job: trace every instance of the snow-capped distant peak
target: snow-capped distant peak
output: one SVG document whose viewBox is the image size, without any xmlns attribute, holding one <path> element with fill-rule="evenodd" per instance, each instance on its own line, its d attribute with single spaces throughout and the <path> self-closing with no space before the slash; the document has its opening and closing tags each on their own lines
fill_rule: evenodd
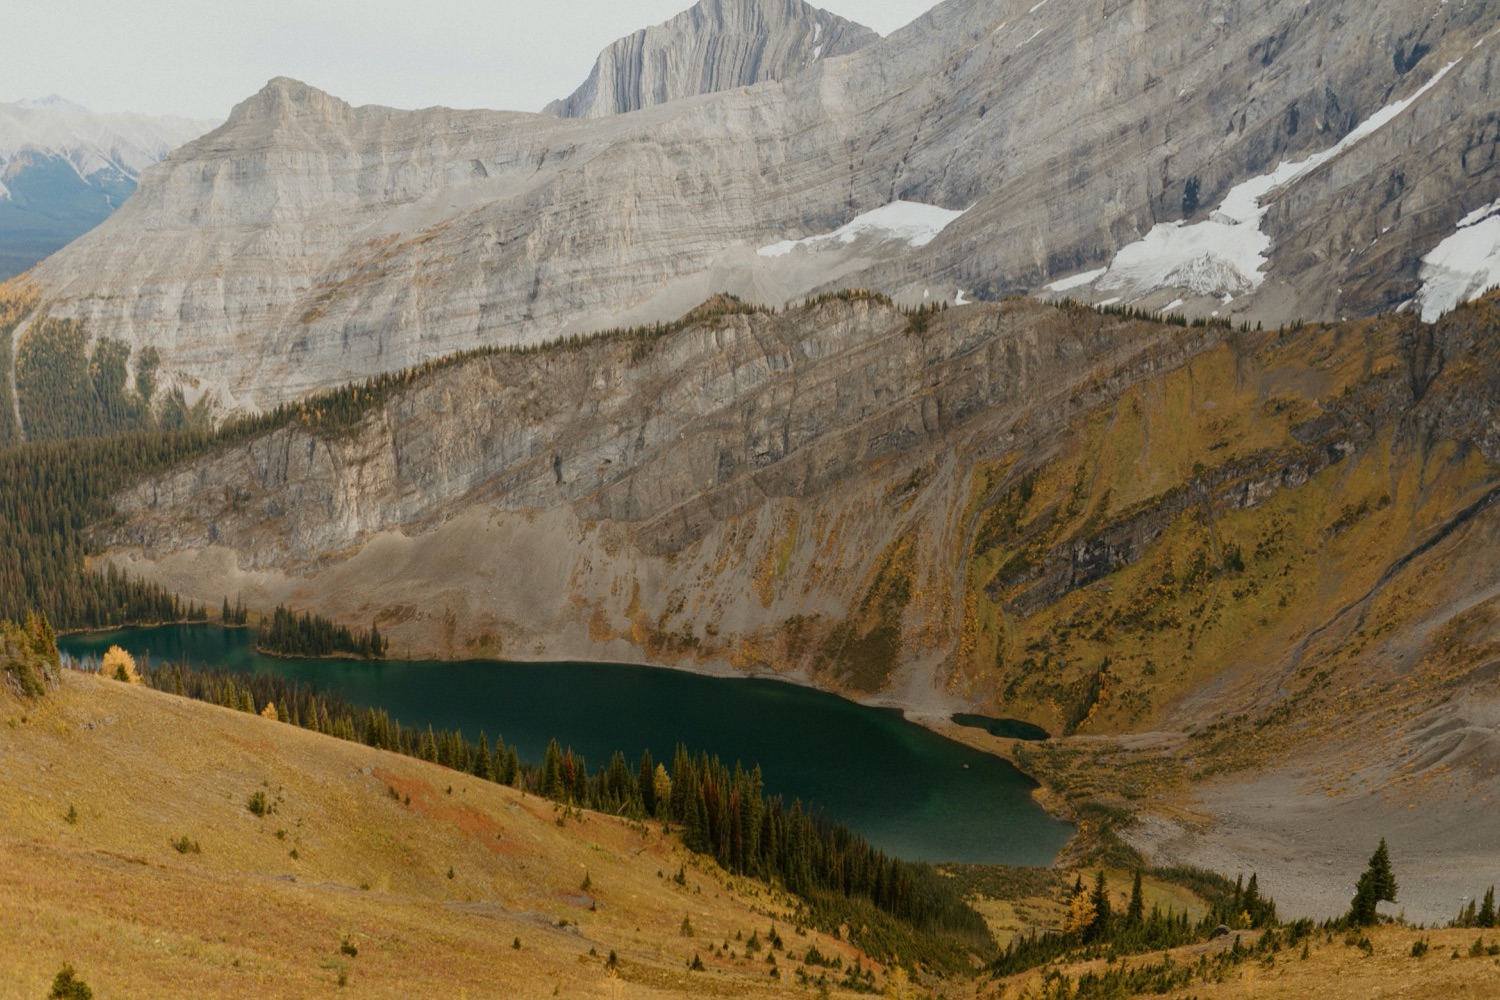
<svg viewBox="0 0 1500 1000">
<path fill-rule="evenodd" d="M 27 110 L 44 109 L 63 110 L 87 114 L 91 113 L 86 107 L 66 99 L 56 94 L 52 94 L 40 99 L 23 99 L 8 106 Z M 7 106 L 0 103 L 0 107 Z"/>
<path fill-rule="evenodd" d="M 0 103 L 0 167 L 15 158 L 23 149 L 68 160 L 83 178 L 108 167 L 121 170 L 133 176 L 172 150 L 218 126 L 219 122 L 172 117 L 157 117 L 132 113 L 96 114 L 55 94 L 42 99 Z"/>
</svg>

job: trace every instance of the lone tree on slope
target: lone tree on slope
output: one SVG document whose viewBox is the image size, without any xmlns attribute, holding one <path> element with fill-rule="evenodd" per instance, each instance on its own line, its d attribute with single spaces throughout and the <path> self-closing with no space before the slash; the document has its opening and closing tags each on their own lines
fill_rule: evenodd
<svg viewBox="0 0 1500 1000">
<path fill-rule="evenodd" d="M 1398 885 L 1392 873 L 1386 841 L 1382 838 L 1365 871 L 1359 878 L 1356 885 L 1356 891 L 1348 918 L 1350 924 L 1356 926 L 1369 926 L 1377 922 L 1377 904 L 1382 901 L 1396 902 Z"/>
</svg>

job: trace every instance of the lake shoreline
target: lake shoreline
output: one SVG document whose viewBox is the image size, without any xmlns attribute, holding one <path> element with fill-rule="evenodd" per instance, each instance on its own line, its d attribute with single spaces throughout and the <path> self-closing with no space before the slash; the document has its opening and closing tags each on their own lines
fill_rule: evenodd
<svg viewBox="0 0 1500 1000">
<path fill-rule="evenodd" d="M 801 671 L 742 670 L 710 662 L 668 666 L 629 656 L 605 663 L 582 660 L 428 660 L 278 657 L 254 650 L 254 632 L 199 624 L 103 631 L 68 637 L 63 643 L 72 656 L 98 656 L 114 644 L 159 667 L 184 662 L 246 676 L 266 672 L 334 695 L 355 706 L 379 709 L 411 729 L 444 728 L 503 739 L 529 760 L 538 760 L 551 738 L 588 757 L 591 771 L 622 751 L 632 766 L 642 749 L 670 762 L 675 745 L 763 767 L 774 790 L 836 816 L 896 855 L 919 860 L 1049 866 L 1066 847 L 1075 830 L 1043 808 L 1036 794 L 1039 784 L 1003 756 L 977 749 L 943 731 L 947 716 L 924 713 L 915 721 L 892 705 L 873 705 L 843 693 L 822 691 Z"/>
</svg>

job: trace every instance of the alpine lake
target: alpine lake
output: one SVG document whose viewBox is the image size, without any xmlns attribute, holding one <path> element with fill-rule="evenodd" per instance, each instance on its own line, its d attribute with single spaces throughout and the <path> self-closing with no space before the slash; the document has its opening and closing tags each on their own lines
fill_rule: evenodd
<svg viewBox="0 0 1500 1000">
<path fill-rule="evenodd" d="M 1074 829 L 1049 815 L 1030 796 L 1036 784 L 1006 761 L 961 745 L 905 720 L 898 710 L 865 707 L 826 693 L 770 679 L 708 677 L 655 667 L 579 662 L 521 663 L 490 661 L 311 660 L 265 656 L 254 649 L 255 630 L 194 623 L 59 637 L 59 647 L 76 658 L 101 656 L 113 644 L 155 664 L 184 662 L 239 673 L 270 672 L 339 696 L 357 706 L 383 709 L 406 726 L 461 729 L 469 739 L 503 737 L 526 761 L 539 762 L 550 738 L 584 756 L 591 771 L 607 764 L 614 751 L 623 751 L 633 771 L 644 748 L 669 766 L 676 744 L 762 769 L 767 789 L 843 822 L 889 853 L 912 860 L 1042 866 L 1051 865 Z M 992 721 L 967 716 L 959 721 L 974 725 Z"/>
</svg>

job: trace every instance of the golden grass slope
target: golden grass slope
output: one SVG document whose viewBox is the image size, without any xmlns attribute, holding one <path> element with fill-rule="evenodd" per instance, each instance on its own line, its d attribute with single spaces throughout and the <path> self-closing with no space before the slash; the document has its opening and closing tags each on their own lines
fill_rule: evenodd
<svg viewBox="0 0 1500 1000">
<path fill-rule="evenodd" d="M 1165 1000 L 1371 1000 L 1400 997 L 1409 1000 L 1487 1000 L 1500 994 L 1500 958 L 1487 954 L 1488 946 L 1500 942 L 1500 934 L 1470 930 L 1423 930 L 1388 925 L 1355 935 L 1317 931 L 1308 941 L 1305 958 L 1299 944 L 1267 955 L 1250 958 L 1229 969 L 1224 975 L 1165 992 L 1136 995 L 1162 996 Z M 1042 1000 L 1058 995 L 1047 991 L 1046 970 L 1034 970 L 995 982 L 982 995 L 1001 1000 Z M 1233 946 L 1232 936 L 1170 951 L 1177 966 L 1188 966 Z M 1112 964 L 1103 960 L 1060 967 L 1064 974 L 1074 980 L 1086 973 L 1102 974 Z M 1121 959 L 1130 968 L 1162 963 L 1163 953 Z M 1425 940 L 1427 953 L 1413 957 L 1412 945 Z M 1248 948 L 1258 939 L 1258 933 L 1245 933 L 1241 943 Z M 1476 937 L 1483 941 L 1485 954 L 1471 954 Z M 1368 950 L 1358 944 L 1361 937 L 1369 943 Z"/>
<path fill-rule="evenodd" d="M 33 701 L 0 692 L 0 998 L 43 998 L 62 963 L 71 962 L 98 997 L 294 997 L 338 994 L 341 982 L 362 997 L 626 997 L 786 995 L 787 981 L 770 977 L 769 949 L 747 956 L 745 941 L 776 926 L 786 945 L 774 958 L 789 981 L 810 943 L 850 964 L 858 955 L 845 943 L 792 925 L 787 897 L 695 858 L 660 829 L 590 813 L 565 814 L 549 802 L 422 762 L 263 719 L 96 677 L 65 671 L 61 689 Z M 247 806 L 258 791 L 272 810 L 258 817 Z M 687 970 L 695 954 L 707 969 Z M 686 885 L 672 878 L 685 865 Z"/>
</svg>

